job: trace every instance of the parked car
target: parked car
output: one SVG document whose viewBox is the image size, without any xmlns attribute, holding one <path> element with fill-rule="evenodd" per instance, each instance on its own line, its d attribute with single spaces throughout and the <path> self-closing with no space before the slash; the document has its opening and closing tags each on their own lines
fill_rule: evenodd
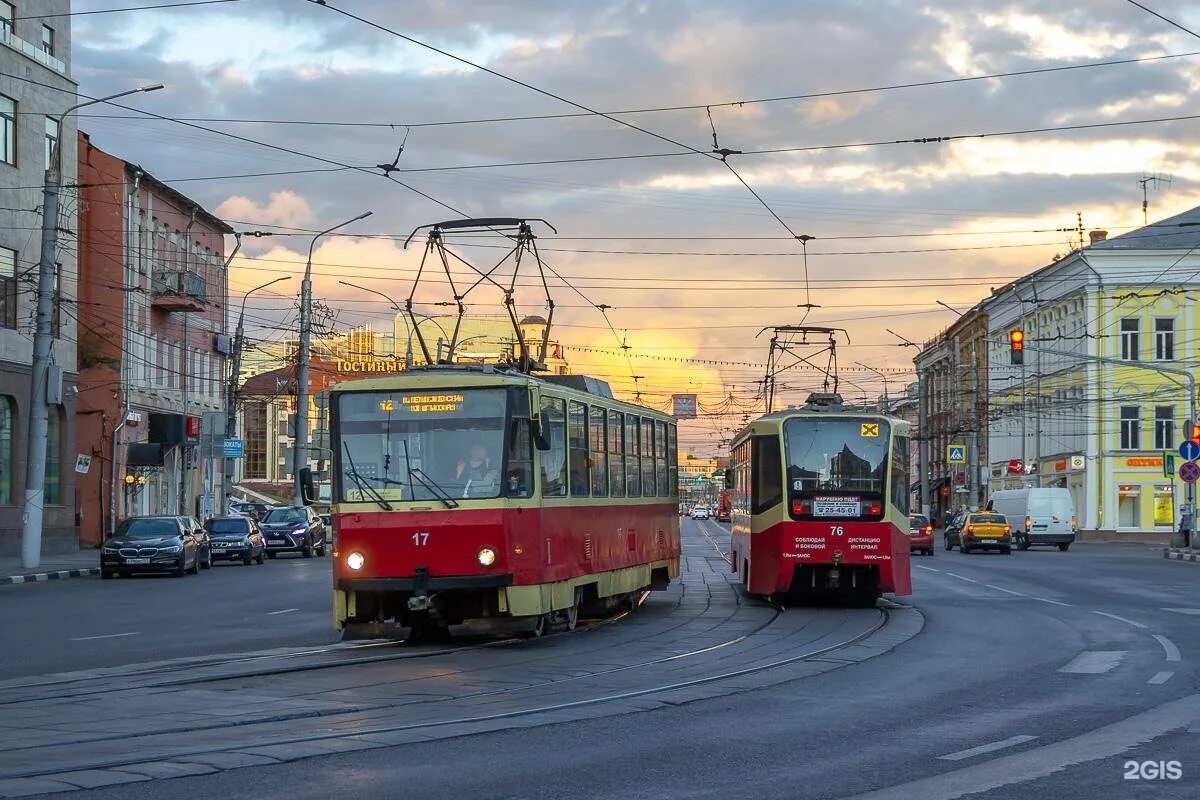
<svg viewBox="0 0 1200 800">
<path fill-rule="evenodd" d="M 266 553 L 268 558 L 275 558 L 280 552 L 297 552 L 307 559 L 315 553 L 323 557 L 327 551 L 325 526 L 320 517 L 309 507 L 283 507 L 271 509 L 260 525 L 266 537 Z"/>
<path fill-rule="evenodd" d="M 928 518 L 920 514 L 910 514 L 908 518 L 909 522 L 909 532 L 910 552 L 922 552 L 930 557 L 934 554 L 934 542 L 933 527 Z"/>
<path fill-rule="evenodd" d="M 1077 522 L 1072 495 L 1067 488 L 1029 488 L 994 491 L 986 509 L 1003 515 L 1014 533 L 1015 542 L 1020 549 L 1026 550 L 1035 545 L 1057 546 L 1061 551 L 1066 551 L 1074 541 L 1077 529 Z"/>
<path fill-rule="evenodd" d="M 262 502 L 239 501 L 230 504 L 230 510 L 242 516 L 252 517 L 261 521 L 272 507 Z"/>
<path fill-rule="evenodd" d="M 694 506 L 691 513 L 692 519 L 709 519 L 710 515 L 708 508 L 704 505 L 698 505 Z"/>
<path fill-rule="evenodd" d="M 197 573 L 202 568 L 211 567 L 212 554 L 208 544 L 208 539 L 202 528 L 189 517 L 169 516 L 128 517 L 118 525 L 112 537 L 105 541 L 101 549 L 100 564 L 102 578 L 109 579 L 118 574 L 124 578 L 136 572 L 168 572 L 179 578 L 187 572 Z"/>
<path fill-rule="evenodd" d="M 249 517 L 242 516 L 212 517 L 204 523 L 204 527 L 209 536 L 213 560 L 241 560 L 244 565 L 249 565 L 255 561 L 260 565 L 265 563 L 266 540 L 257 520 Z"/>
<path fill-rule="evenodd" d="M 976 550 L 995 549 L 1006 555 L 1011 554 L 1012 539 L 1010 526 L 1004 516 L 994 512 L 983 511 L 967 513 L 960 516 L 956 524 L 947 527 L 945 535 L 945 546 L 948 551 L 957 545 L 963 554 L 968 554 Z"/>
</svg>

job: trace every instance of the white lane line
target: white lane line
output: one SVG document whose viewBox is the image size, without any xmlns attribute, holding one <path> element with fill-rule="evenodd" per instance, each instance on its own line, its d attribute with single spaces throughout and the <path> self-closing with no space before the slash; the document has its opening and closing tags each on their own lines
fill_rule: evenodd
<svg viewBox="0 0 1200 800">
<path fill-rule="evenodd" d="M 267 615 L 276 615 L 294 612 L 300 611 L 298 608 L 290 608 L 271 612 L 267 612 Z"/>
<path fill-rule="evenodd" d="M 1109 672 L 1119 665 L 1129 651 L 1084 651 L 1067 664 L 1059 669 L 1059 673 L 1086 674 L 1101 674 Z"/>
<path fill-rule="evenodd" d="M 1160 685 L 1165 683 L 1174 675 L 1174 671 L 1160 671 L 1146 681 L 1148 685 Z"/>
<path fill-rule="evenodd" d="M 1031 735 L 1018 735 L 1006 739 L 945 755 L 937 756 L 941 760 L 956 761 L 1014 746 L 1038 738 Z"/>
<path fill-rule="evenodd" d="M 84 641 L 104 639 L 125 637 L 139 635 L 138 632 L 127 632 L 121 633 L 71 638 L 70 641 Z"/>
<path fill-rule="evenodd" d="M 946 571 L 945 574 L 959 579 L 964 581 L 978 584 L 980 581 L 948 571 Z"/>
<path fill-rule="evenodd" d="M 1153 636 L 1160 644 L 1165 652 L 1167 662 L 1181 662 L 1181 655 L 1179 649 L 1168 637 L 1156 634 Z"/>
<path fill-rule="evenodd" d="M 1148 629 L 1147 625 L 1107 612 L 1093 610 L 1093 613 L 1131 625 L 1140 629 Z"/>
<path fill-rule="evenodd" d="M 935 568 L 920 565 L 913 565 L 920 569 L 932 572 L 941 572 L 943 571 Z"/>
<path fill-rule="evenodd" d="M 1175 613 L 1187 615 L 1200 616 L 1200 608 L 1162 608 L 1162 610 Z"/>
<path fill-rule="evenodd" d="M 1032 599 L 1043 602 L 1063 607 L 1074 607 L 1070 604 L 1057 601 L 1045 598 L 1036 597 L 1032 597 Z"/>
<path fill-rule="evenodd" d="M 984 584 L 989 588 L 995 589 L 999 591 L 1022 597 L 1029 597 L 1029 595 L 999 586 L 991 584 Z"/>
</svg>

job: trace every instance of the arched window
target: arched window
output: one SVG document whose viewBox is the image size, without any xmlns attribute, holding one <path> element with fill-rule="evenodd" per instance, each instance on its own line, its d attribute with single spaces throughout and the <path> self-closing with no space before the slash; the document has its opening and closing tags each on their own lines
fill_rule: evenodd
<svg viewBox="0 0 1200 800">
<path fill-rule="evenodd" d="M 61 459 L 62 433 L 62 409 L 57 406 L 52 406 L 48 409 L 44 505 L 62 505 Z"/>
<path fill-rule="evenodd" d="M 14 404 L 11 397 L 0 395 L 0 505 L 11 505 L 13 501 L 13 478 L 14 462 L 13 458 L 14 416 Z"/>
</svg>

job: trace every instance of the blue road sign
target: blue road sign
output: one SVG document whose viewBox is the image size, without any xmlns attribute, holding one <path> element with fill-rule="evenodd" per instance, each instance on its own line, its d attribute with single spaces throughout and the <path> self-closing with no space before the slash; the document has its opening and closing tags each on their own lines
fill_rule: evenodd
<svg viewBox="0 0 1200 800">
<path fill-rule="evenodd" d="M 223 440 L 223 457 L 228 458 L 240 458 L 244 457 L 245 443 L 243 439 L 233 439 L 227 438 Z"/>
<path fill-rule="evenodd" d="M 947 456 L 946 461 L 950 464 L 965 464 L 967 460 L 966 455 L 966 447 L 960 444 L 949 444 L 947 447 Z"/>
<path fill-rule="evenodd" d="M 1193 461 L 1187 461 L 1178 467 L 1178 474 L 1181 480 L 1187 483 L 1196 483 L 1200 478 L 1200 465 Z"/>
<path fill-rule="evenodd" d="M 1200 445 L 1190 440 L 1185 440 L 1179 447 L 1179 452 L 1183 459 L 1187 461 L 1194 461 L 1200 458 Z"/>
</svg>

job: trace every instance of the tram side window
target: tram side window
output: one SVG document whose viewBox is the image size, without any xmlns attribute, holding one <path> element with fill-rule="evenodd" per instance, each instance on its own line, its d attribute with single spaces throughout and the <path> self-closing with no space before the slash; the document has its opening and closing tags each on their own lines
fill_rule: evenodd
<svg viewBox="0 0 1200 800">
<path fill-rule="evenodd" d="M 631 413 L 626 416 L 625 436 L 626 450 L 626 478 L 627 496 L 632 497 L 641 496 L 641 477 L 639 457 L 640 449 L 639 418 Z"/>
<path fill-rule="evenodd" d="M 905 514 L 909 514 L 910 482 L 909 438 L 904 437 L 895 437 L 893 441 L 892 457 L 890 475 L 890 493 L 892 505 Z"/>
<path fill-rule="evenodd" d="M 658 484 L 657 494 L 661 497 L 669 496 L 670 492 L 668 483 L 666 423 L 662 421 L 655 421 L 655 433 L 657 444 L 655 464 Z"/>
<path fill-rule="evenodd" d="M 654 496 L 656 492 L 655 463 L 654 456 L 654 425 L 653 420 L 642 418 L 641 423 L 642 442 L 641 457 L 642 487 L 643 496 Z"/>
<path fill-rule="evenodd" d="M 781 454 L 780 439 L 776 436 L 752 436 L 752 486 L 751 511 L 756 514 L 764 512 L 779 503 L 783 497 Z"/>
<path fill-rule="evenodd" d="M 614 497 L 625 497 L 624 438 L 624 413 L 616 411 L 608 411 L 608 461 L 610 480 L 610 494 Z"/>
<path fill-rule="evenodd" d="M 667 423 L 667 448 L 668 470 L 668 495 L 674 497 L 678 497 L 678 477 L 677 454 L 677 431 L 674 423 Z"/>
<path fill-rule="evenodd" d="M 541 409 L 549 427 L 543 432 L 550 444 L 549 450 L 539 452 L 541 467 L 542 493 L 544 497 L 559 497 L 567 495 L 566 454 L 566 427 L 565 400 L 543 397 L 541 401 Z"/>
<path fill-rule="evenodd" d="M 571 495 L 585 497 L 589 495 L 588 447 L 587 428 L 587 407 L 582 403 L 570 401 L 568 407 L 568 451 Z"/>
<path fill-rule="evenodd" d="M 530 422 L 528 418 L 512 418 L 510 425 L 508 447 L 508 459 L 506 476 L 505 493 L 508 497 L 528 498 L 532 492 L 532 469 L 533 463 Z"/>
<path fill-rule="evenodd" d="M 591 492 L 594 497 L 608 497 L 607 443 L 606 438 L 606 410 L 592 405 L 590 412 L 589 432 L 591 449 L 590 467 L 591 473 Z"/>
</svg>

